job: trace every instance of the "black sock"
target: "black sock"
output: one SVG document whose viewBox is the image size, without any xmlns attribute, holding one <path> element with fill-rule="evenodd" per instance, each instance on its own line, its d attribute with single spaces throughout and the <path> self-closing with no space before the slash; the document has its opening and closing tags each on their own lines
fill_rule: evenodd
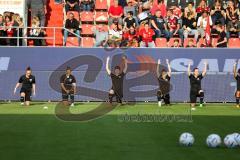
<svg viewBox="0 0 240 160">
<path fill-rule="evenodd" d="M 113 99 L 114 95 L 115 94 L 109 94 L 109 101 L 111 104 Z"/>
<path fill-rule="evenodd" d="M 203 99 L 205 98 L 201 97 L 200 100 L 200 104 L 203 104 Z"/>
<path fill-rule="evenodd" d="M 118 103 L 122 103 L 122 99 L 119 97 L 117 97 L 117 101 Z"/>
<path fill-rule="evenodd" d="M 239 105 L 239 103 L 240 99 L 236 99 L 236 104 Z"/>
<path fill-rule="evenodd" d="M 20 98 L 21 103 L 24 103 L 24 97 L 22 95 Z"/>
<path fill-rule="evenodd" d="M 70 95 L 71 104 L 74 103 L 74 95 Z"/>
</svg>

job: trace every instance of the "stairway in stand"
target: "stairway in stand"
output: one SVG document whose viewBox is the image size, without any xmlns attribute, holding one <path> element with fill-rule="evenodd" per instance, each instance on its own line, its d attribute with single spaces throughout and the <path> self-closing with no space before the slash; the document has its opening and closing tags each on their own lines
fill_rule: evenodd
<svg viewBox="0 0 240 160">
<path fill-rule="evenodd" d="M 63 4 L 55 4 L 54 0 L 48 0 L 48 7 L 47 5 L 48 10 L 47 17 L 46 15 L 47 22 L 46 26 L 49 27 L 63 27 L 63 18 L 64 20 L 63 13 Z M 63 42 L 63 38 L 62 29 L 56 29 L 55 33 L 56 37 L 56 46 L 62 46 Z M 47 37 L 53 37 L 54 35 L 54 30 L 52 29 L 46 29 Z M 48 46 L 53 46 L 54 42 L 55 41 L 50 39 L 46 41 Z"/>
</svg>

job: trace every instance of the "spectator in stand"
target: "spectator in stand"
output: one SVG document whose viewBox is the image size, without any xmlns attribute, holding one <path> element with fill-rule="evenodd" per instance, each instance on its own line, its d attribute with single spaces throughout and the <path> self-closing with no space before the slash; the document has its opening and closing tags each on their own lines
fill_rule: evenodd
<svg viewBox="0 0 240 160">
<path fill-rule="evenodd" d="M 219 33 L 219 35 L 216 45 L 216 47 L 220 48 L 227 47 L 227 41 L 226 34 L 223 28 L 224 28 L 220 23 L 216 28 Z"/>
<path fill-rule="evenodd" d="M 137 46 L 138 46 L 138 32 L 136 31 L 134 26 L 130 26 L 130 27 L 129 31 L 125 32 L 123 35 L 123 41 L 124 41 L 123 43 L 130 47 Z"/>
<path fill-rule="evenodd" d="M 193 48 L 197 46 L 194 44 L 194 40 L 193 39 L 189 39 L 188 43 L 186 47 L 187 48 Z"/>
<path fill-rule="evenodd" d="M 198 31 L 201 36 L 202 39 L 205 35 L 205 32 L 207 24 L 208 18 L 209 17 L 209 25 L 212 26 L 212 23 L 211 16 L 208 15 L 208 12 L 206 11 L 205 10 L 202 14 L 201 18 L 200 16 L 197 22 Z"/>
<path fill-rule="evenodd" d="M 7 36 L 6 32 L 4 27 L 5 27 L 3 15 L 0 14 L 0 37 L 5 37 Z M 3 39 L 0 38 L 0 45 L 6 45 L 6 41 L 7 40 Z"/>
<path fill-rule="evenodd" d="M 226 9 L 226 13 L 227 23 L 232 20 L 232 17 L 238 17 L 237 13 L 238 11 L 238 10 L 234 5 L 233 1 L 229 0 L 231 1 L 228 1 L 228 7 Z"/>
<path fill-rule="evenodd" d="M 194 1 L 195 0 L 180 0 L 180 1 L 179 5 L 181 9 L 184 9 L 190 5 L 188 4 L 192 4 L 193 7 Z"/>
<path fill-rule="evenodd" d="M 80 10 L 83 11 L 92 11 L 94 8 L 94 1 L 92 0 L 81 0 L 80 5 Z"/>
<path fill-rule="evenodd" d="M 22 19 L 19 14 L 14 14 L 13 17 L 13 26 L 18 28 L 13 29 L 15 30 L 14 31 L 13 36 L 16 37 L 22 37 L 23 35 L 23 29 L 24 25 Z M 15 46 L 17 45 L 22 46 L 22 39 L 19 39 L 19 43 L 18 45 L 18 41 L 17 39 L 13 39 L 13 45 Z"/>
<path fill-rule="evenodd" d="M 198 7 L 196 9 L 197 16 L 196 20 L 198 21 L 198 18 L 203 15 L 201 14 L 205 11 L 209 12 L 210 10 L 210 9 L 207 5 L 206 1 L 205 0 L 201 0 Z"/>
<path fill-rule="evenodd" d="M 133 18 L 135 19 L 136 25 L 137 27 L 139 25 L 137 15 L 136 6 L 136 2 L 132 0 L 128 0 L 127 4 L 128 5 L 124 7 L 124 17 L 127 17 L 129 12 L 131 11 L 133 14 Z"/>
<path fill-rule="evenodd" d="M 95 47 L 103 47 L 107 45 L 108 37 L 108 33 L 104 28 L 103 24 L 99 24 L 97 28 L 95 27 L 93 27 L 93 32 L 95 36 Z"/>
<path fill-rule="evenodd" d="M 5 26 L 4 30 L 6 31 L 7 35 L 7 37 L 13 37 L 13 33 L 14 31 L 12 17 L 10 16 L 5 16 L 5 24 L 4 22 Z M 10 39 L 6 39 L 8 45 L 13 45 L 13 41 L 12 38 L 8 38 Z"/>
<path fill-rule="evenodd" d="M 30 36 L 33 37 L 34 37 L 33 42 L 34 46 L 41 46 L 43 45 L 42 41 L 43 43 L 42 39 L 37 39 L 38 37 L 42 37 L 40 38 L 44 37 L 45 34 L 44 29 L 43 31 L 40 27 L 39 29 L 40 25 L 40 21 L 39 18 L 35 16 L 34 18 L 33 16 L 32 23 L 30 32 Z"/>
<path fill-rule="evenodd" d="M 168 16 L 167 21 L 167 27 L 169 32 L 169 36 L 170 38 L 178 34 L 182 41 L 182 44 L 184 39 L 183 35 L 183 32 L 181 28 L 180 30 L 180 24 L 179 20 L 175 15 L 174 17 L 173 12 L 172 10 L 168 10 L 167 15 Z"/>
<path fill-rule="evenodd" d="M 69 17 L 66 21 L 65 24 L 65 28 L 69 30 L 64 30 L 64 46 L 66 46 L 67 38 L 69 34 L 69 31 L 78 35 L 79 36 L 80 36 L 79 21 L 78 20 L 74 18 L 74 14 L 72 13 L 70 13 Z M 78 41 L 80 47 L 80 37 L 79 38 L 78 36 Z"/>
<path fill-rule="evenodd" d="M 109 15 L 109 24 L 110 26 L 113 22 L 113 21 L 117 19 L 118 20 L 118 24 L 121 25 L 122 25 L 123 21 L 122 22 L 123 8 L 119 5 L 118 4 L 118 0 L 115 0 L 114 3 L 114 5 L 110 6 L 108 13 Z"/>
<path fill-rule="evenodd" d="M 28 0 L 29 5 L 31 10 L 31 15 L 32 19 L 37 16 L 40 20 L 41 23 L 40 24 L 41 27 L 44 27 L 45 25 L 46 18 L 45 16 L 47 13 L 47 0 Z"/>
<path fill-rule="evenodd" d="M 153 37 L 155 35 L 154 31 L 150 28 L 148 23 L 145 23 L 144 25 L 144 29 L 143 27 L 139 32 L 139 35 L 141 40 L 140 45 L 140 47 L 145 47 L 154 48 L 155 46 L 154 40 Z"/>
<path fill-rule="evenodd" d="M 197 22 L 196 24 L 195 13 L 193 9 L 193 11 L 190 9 L 189 8 L 187 12 L 185 9 L 185 12 L 183 20 L 183 32 L 185 40 L 187 37 L 188 39 L 188 35 L 194 35 L 195 40 L 197 41 L 198 39 Z"/>
<path fill-rule="evenodd" d="M 65 0 L 66 5 L 65 3 L 65 9 L 66 13 L 69 11 L 75 11 L 79 12 L 80 11 L 79 0 Z"/>
<path fill-rule="evenodd" d="M 230 38 L 231 34 L 234 34 L 238 36 L 239 39 L 240 37 L 240 21 L 236 19 L 238 18 L 236 17 L 232 17 L 232 21 L 229 21 L 227 25 L 227 31 L 226 35 L 227 33 L 227 38 Z"/>
<path fill-rule="evenodd" d="M 108 37 L 108 42 L 110 47 L 119 47 L 122 41 L 122 35 L 123 33 L 121 29 L 119 28 L 117 23 L 113 23 L 112 25 L 112 29 L 109 30 Z"/>
<path fill-rule="evenodd" d="M 137 27 L 136 26 L 136 21 L 133 17 L 133 12 L 131 11 L 129 11 L 127 16 L 124 20 L 124 26 L 123 31 L 128 31 L 130 27 L 131 26 Z"/>
<path fill-rule="evenodd" d="M 184 17 L 188 17 L 188 15 L 190 15 L 194 17 L 195 19 L 196 15 L 196 12 L 194 6 L 193 8 L 193 4 L 191 1 L 190 4 L 189 2 L 187 6 L 184 10 Z"/>
<path fill-rule="evenodd" d="M 172 46 L 170 47 L 174 48 L 177 48 L 182 47 L 179 41 L 179 39 L 174 39 L 174 42 Z"/>
<path fill-rule="evenodd" d="M 156 11 L 159 10 L 161 11 L 161 15 L 162 17 L 166 17 L 167 11 L 165 3 L 164 5 L 164 0 L 156 0 L 158 1 L 154 1 L 157 3 L 153 3 L 152 8 L 150 10 L 151 14 L 154 15 L 155 15 Z"/>
<path fill-rule="evenodd" d="M 215 4 L 210 13 L 212 19 L 213 25 L 216 25 L 216 22 L 220 22 L 222 26 L 223 25 L 224 27 L 225 23 L 225 12 L 221 5 L 219 1 L 216 1 Z"/>
<path fill-rule="evenodd" d="M 166 23 L 164 19 L 161 14 L 161 11 L 159 10 L 157 10 L 154 16 L 152 16 L 151 20 L 151 24 L 153 29 L 155 33 L 155 35 L 157 38 L 161 37 L 162 34 L 164 34 L 164 37 L 168 39 L 166 40 L 169 40 L 169 34 L 167 28 Z"/>
<path fill-rule="evenodd" d="M 182 14 L 183 16 L 181 9 L 177 6 L 173 6 L 169 9 L 172 10 L 173 15 L 176 17 L 177 17 L 178 21 L 179 25 L 180 23 L 180 29 L 182 26 Z"/>
<path fill-rule="evenodd" d="M 136 16 L 137 18 L 136 4 L 136 2 L 131 0 L 128 0 L 127 2 L 127 6 L 124 7 L 124 15 L 126 18 L 128 13 L 130 10 L 133 14 L 134 19 Z"/>
</svg>

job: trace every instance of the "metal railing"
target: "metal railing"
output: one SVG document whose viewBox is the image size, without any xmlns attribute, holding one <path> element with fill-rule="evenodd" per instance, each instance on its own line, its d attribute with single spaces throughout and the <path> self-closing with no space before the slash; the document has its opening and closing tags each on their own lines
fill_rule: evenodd
<svg viewBox="0 0 240 160">
<path fill-rule="evenodd" d="M 47 40 L 51 40 L 53 41 L 53 45 L 55 48 L 56 44 L 56 30 L 61 30 L 61 32 L 68 31 L 68 33 L 70 33 L 74 36 L 79 38 L 81 39 L 83 38 L 79 35 L 75 33 L 64 27 L 32 27 L 11 27 L 12 29 L 16 29 L 17 32 L 17 36 L 7 37 L 9 36 L 0 36 L 0 39 L 15 39 L 17 40 L 17 44 L 16 46 L 20 47 L 20 43 L 19 43 L 22 38 L 24 46 L 26 46 L 28 45 L 27 40 L 32 40 L 36 39 L 40 40 L 43 39 Z M 42 29 L 40 30 L 52 29 L 53 31 L 53 36 L 48 36 L 48 35 L 41 37 L 34 37 L 30 36 L 29 30 L 31 30 L 32 29 Z M 22 28 L 22 35 L 20 35 L 20 31 Z M 2 27 L 3 29 L 5 28 L 3 27 Z"/>
</svg>

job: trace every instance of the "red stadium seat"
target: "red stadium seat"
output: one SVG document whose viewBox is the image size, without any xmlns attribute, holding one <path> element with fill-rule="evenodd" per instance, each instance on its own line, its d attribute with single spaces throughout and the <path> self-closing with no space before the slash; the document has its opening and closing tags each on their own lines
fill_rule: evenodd
<svg viewBox="0 0 240 160">
<path fill-rule="evenodd" d="M 98 22 L 108 22 L 108 12 L 95 12 L 95 21 Z"/>
<path fill-rule="evenodd" d="M 78 38 L 76 37 L 68 37 L 67 40 L 66 45 L 67 47 L 71 47 L 76 46 L 74 47 L 79 46 L 78 42 Z"/>
<path fill-rule="evenodd" d="M 94 38 L 90 37 L 83 37 L 82 40 L 82 47 L 93 47 L 94 45 Z"/>
<path fill-rule="evenodd" d="M 95 5 L 95 9 L 98 10 L 107 10 L 108 8 L 107 4 L 107 0 L 96 0 Z"/>
<path fill-rule="evenodd" d="M 170 38 L 168 47 L 169 47 L 173 46 L 174 40 L 177 39 L 179 40 L 179 44 L 181 45 L 181 39 L 179 38 Z"/>
<path fill-rule="evenodd" d="M 94 16 L 93 12 L 90 12 L 84 11 L 80 13 L 81 21 L 82 22 L 93 22 L 94 21 L 94 17 L 93 14 Z"/>
<path fill-rule="evenodd" d="M 93 25 L 89 24 L 82 24 L 81 28 L 82 26 L 82 30 L 81 34 L 84 35 L 93 35 L 93 29 L 92 31 Z"/>
<path fill-rule="evenodd" d="M 167 42 L 166 38 L 156 38 L 155 42 L 156 46 L 156 47 L 163 48 L 167 47 Z"/>
<path fill-rule="evenodd" d="M 231 38 L 229 39 L 229 43 L 228 47 L 231 48 L 240 48 L 240 38 Z"/>
<path fill-rule="evenodd" d="M 184 47 L 186 47 L 187 46 L 190 39 L 192 39 L 194 41 L 194 45 L 197 46 L 196 41 L 194 38 L 188 38 L 184 39 Z"/>
<path fill-rule="evenodd" d="M 76 18 L 79 22 L 79 13 L 75 11 L 68 11 L 67 14 L 67 18 L 69 18 L 70 13 L 73 13 L 75 20 Z"/>
</svg>

